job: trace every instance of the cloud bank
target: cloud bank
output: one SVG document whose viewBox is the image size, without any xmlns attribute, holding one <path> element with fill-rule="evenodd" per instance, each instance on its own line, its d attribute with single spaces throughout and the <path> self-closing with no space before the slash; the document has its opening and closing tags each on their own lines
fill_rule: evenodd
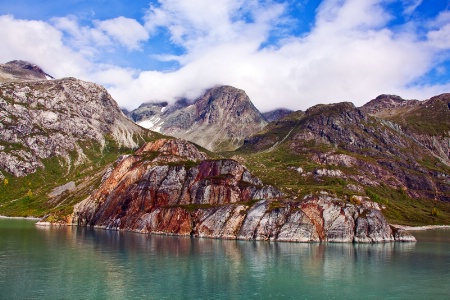
<svg viewBox="0 0 450 300">
<path fill-rule="evenodd" d="M 436 69 L 444 75 L 448 72 L 441 64 L 449 60 L 450 40 L 450 12 L 444 11 L 422 26 L 409 17 L 423 1 L 403 0 L 403 13 L 408 21 L 394 27 L 388 25 L 395 18 L 382 0 L 325 0 L 316 9 L 314 22 L 308 30 L 298 34 L 292 34 L 298 17 L 289 14 L 290 7 L 288 2 L 225 0 L 210 1 L 206 0 L 161 0 L 150 5 L 141 21 L 122 17 L 106 20 L 95 20 L 86 25 L 73 16 L 54 19 L 48 22 L 19 20 L 11 16 L 0 16 L 0 32 L 4 45 L 0 49 L 0 59 L 4 62 L 15 59 L 26 59 L 40 65 L 49 73 L 57 77 L 72 76 L 104 84 L 121 106 L 131 109 L 146 101 L 172 101 L 179 97 L 196 98 L 206 89 L 215 85 L 227 84 L 244 89 L 261 112 L 280 107 L 295 109 L 305 109 L 315 104 L 348 101 L 361 105 L 382 93 L 397 94 L 405 98 L 424 99 L 437 94 L 450 91 L 450 82 L 431 83 L 421 80 Z M 146 70 L 120 67 L 112 62 L 103 60 L 103 53 L 113 52 L 131 56 L 156 43 L 162 36 L 168 39 L 167 43 L 182 51 L 163 48 L 151 58 L 177 63 L 178 68 L 165 70 Z"/>
</svg>

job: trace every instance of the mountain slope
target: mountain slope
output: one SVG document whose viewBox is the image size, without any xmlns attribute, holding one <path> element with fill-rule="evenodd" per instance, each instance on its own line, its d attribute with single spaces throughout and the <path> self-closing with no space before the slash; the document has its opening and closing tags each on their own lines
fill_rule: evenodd
<svg viewBox="0 0 450 300">
<path fill-rule="evenodd" d="M 119 154 L 136 148 L 144 142 L 158 136 L 135 124 L 124 116 L 115 102 L 103 87 L 93 83 L 86 82 L 72 78 L 66 78 L 58 80 L 48 80 L 39 76 L 39 80 L 32 80 L 37 68 L 23 69 L 23 73 L 13 81 L 0 83 L 0 181 L 0 214 L 28 214 L 39 215 L 61 204 L 63 194 L 78 193 L 77 198 L 89 192 L 80 190 L 92 185 L 102 174 L 102 169 L 115 160 Z M 63 187 L 53 191 L 58 185 Z"/>
<path fill-rule="evenodd" d="M 424 101 L 410 100 L 404 100 L 397 96 L 390 96 L 380 97 L 367 103 L 360 109 L 371 115 L 397 124 L 399 132 L 406 134 L 428 149 L 446 165 L 450 165 L 450 94 L 443 94 Z M 380 101 L 385 102 L 393 97 L 397 97 L 397 103 L 401 103 L 401 105 L 390 106 L 380 105 Z"/>
<path fill-rule="evenodd" d="M 209 150 L 214 151 L 224 151 L 233 150 L 242 144 L 245 138 L 261 130 L 267 123 L 262 115 L 254 106 L 244 91 L 228 86 L 222 86 L 209 89 L 206 93 L 191 104 L 185 100 L 181 100 L 173 105 L 167 105 L 167 103 L 145 104 L 136 110 L 131 112 L 132 118 L 140 125 L 144 127 L 164 134 L 186 139 L 196 143 Z"/>
<path fill-rule="evenodd" d="M 15 82 L 5 83 L 0 86 L 1 127 L 0 138 L 0 168 L 16 176 L 24 176 L 35 171 L 38 167 L 42 167 L 41 160 L 52 156 L 63 156 L 68 159 L 69 152 L 73 151 L 77 152 L 78 160 L 83 161 L 84 154 L 79 142 L 97 142 L 104 148 L 107 136 L 121 146 L 131 148 L 137 148 L 136 138 L 139 134 L 144 135 L 146 131 L 131 122 L 121 113 L 116 104 L 104 88 L 92 83 L 85 82 L 71 78 L 66 78 L 61 80 L 26 82 Z"/>
</svg>

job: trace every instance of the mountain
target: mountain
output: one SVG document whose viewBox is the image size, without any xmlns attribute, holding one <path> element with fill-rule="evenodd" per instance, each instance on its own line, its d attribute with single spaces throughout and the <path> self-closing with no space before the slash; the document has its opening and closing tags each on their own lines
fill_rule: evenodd
<svg viewBox="0 0 450 300">
<path fill-rule="evenodd" d="M 414 241 L 413 237 L 406 232 L 399 231 L 389 226 L 381 213 L 381 207 L 364 199 L 358 204 L 351 204 L 334 197 L 326 195 L 310 195 L 302 201 L 291 199 L 284 199 L 282 193 L 272 186 L 265 185 L 245 167 L 232 159 L 220 159 L 210 160 L 193 145 L 181 140 L 162 139 L 143 145 L 135 154 L 122 157 L 104 178 L 98 190 L 94 192 L 85 200 L 75 206 L 73 215 L 66 221 L 75 225 L 87 225 L 110 229 L 165 234 L 189 235 L 199 237 L 256 240 L 311 242 L 327 241 L 332 242 L 363 242 Z"/>
<path fill-rule="evenodd" d="M 234 155 L 254 171 L 257 177 L 280 188 L 283 192 L 301 197 L 311 192 L 325 190 L 343 198 L 350 199 L 355 195 L 366 196 L 386 206 L 385 214 L 391 222 L 402 223 L 425 223 L 429 221 L 439 223 L 448 223 L 450 219 L 450 206 L 444 202 L 450 202 L 450 165 L 448 161 L 448 139 L 445 128 L 450 125 L 450 113 L 447 106 L 448 95 L 444 94 L 423 102 L 407 102 L 395 97 L 379 97 L 360 110 L 351 103 L 341 103 L 326 105 L 317 105 L 304 112 L 295 112 L 276 122 L 272 122 L 261 132 L 247 139 L 242 147 Z M 399 113 L 391 114 L 396 109 Z"/>
<path fill-rule="evenodd" d="M 108 138 L 114 141 L 120 146 L 131 148 L 137 147 L 136 135 L 143 135 L 145 131 L 131 122 L 121 113 L 116 104 L 104 88 L 92 83 L 85 82 L 71 78 L 66 78 L 61 80 L 25 82 L 13 82 L 5 83 L 0 86 L 0 104 L 2 108 L 2 130 L 0 134 L 1 147 L 0 160 L 0 168 L 15 176 L 24 176 L 36 171 L 37 167 L 42 167 L 42 159 L 54 156 L 61 156 L 70 161 L 69 153 L 73 151 L 77 153 L 76 163 L 81 163 L 86 156 L 80 142 L 94 142 L 104 147 Z"/>
<path fill-rule="evenodd" d="M 283 108 L 279 108 L 265 113 L 263 113 L 264 118 L 269 122 L 277 121 L 283 118 L 293 112 L 292 110 Z"/>
<path fill-rule="evenodd" d="M 305 111 L 292 112 L 268 124 L 243 91 L 227 86 L 212 88 L 194 102 L 182 99 L 173 104 L 163 102 L 143 104 L 129 115 L 137 121 L 162 132 L 192 140 L 205 147 L 218 151 L 230 150 L 241 145 L 238 150 L 214 153 L 183 140 L 168 138 L 140 127 L 127 118 L 104 88 L 95 84 L 71 78 L 49 80 L 44 71 L 30 63 L 14 62 L 2 74 L 16 74 L 0 85 L 0 214 L 12 216 L 45 216 L 48 222 L 100 226 L 114 229 L 228 238 L 303 241 L 390 241 L 396 239 L 410 239 L 407 234 L 392 228 L 387 222 L 406 225 L 433 224 L 450 224 L 449 102 L 450 94 L 443 94 L 424 101 L 408 101 L 392 95 L 383 95 L 358 108 L 351 103 L 340 103 L 314 106 Z"/>
<path fill-rule="evenodd" d="M 27 194 L 33 194 L 33 202 L 41 209 L 32 211 L 30 204 L 30 213 L 37 214 L 54 206 L 47 201 L 59 202 L 49 195 L 61 194 L 50 191 L 59 184 L 63 185 L 68 183 L 72 190 L 76 190 L 73 186 L 82 186 L 81 179 L 96 175 L 102 177 L 97 172 L 107 164 L 113 162 L 120 153 L 136 148 L 145 141 L 150 139 L 154 134 L 136 125 L 124 116 L 116 103 L 104 88 L 96 84 L 70 78 L 48 80 L 44 72 L 39 67 L 23 62 L 7 63 L 7 70 L 15 74 L 14 79 L 0 84 L 0 178 L 3 182 L 3 190 L 0 197 L 0 213 L 20 211 L 18 199 L 22 199 Z"/>
<path fill-rule="evenodd" d="M 158 102 L 156 103 L 145 103 L 141 104 L 138 108 L 128 113 L 127 116 L 133 120 L 134 122 L 139 123 L 144 122 L 140 125 L 144 127 L 145 127 L 145 122 L 145 121 L 153 118 L 153 117 L 161 115 L 164 111 L 167 108 L 168 104 L 167 102 Z"/>
<path fill-rule="evenodd" d="M 144 104 L 130 113 L 131 118 L 141 126 L 164 134 L 185 139 L 194 142 L 211 151 L 231 151 L 242 145 L 245 138 L 261 130 L 267 123 L 262 115 L 254 106 L 244 91 L 228 86 L 220 86 L 208 90 L 192 103 L 183 98 L 171 106 L 164 102 Z"/>
<path fill-rule="evenodd" d="M 29 81 L 40 80 L 53 79 L 53 77 L 45 72 L 38 66 L 34 64 L 24 61 L 19 60 L 15 60 L 4 64 L 0 64 L 0 83 L 4 82 L 19 81 Z"/>
</svg>

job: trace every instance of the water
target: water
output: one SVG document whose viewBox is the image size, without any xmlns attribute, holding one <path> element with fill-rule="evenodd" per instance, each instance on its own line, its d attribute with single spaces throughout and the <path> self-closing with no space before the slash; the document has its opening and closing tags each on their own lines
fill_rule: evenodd
<svg viewBox="0 0 450 300">
<path fill-rule="evenodd" d="M 0 299 L 450 299 L 450 230 L 435 230 L 415 233 L 419 243 L 395 243 L 368 245 L 336 244 L 307 244 L 256 242 L 203 239 L 184 237 L 157 236 L 73 227 L 51 228 L 36 228 L 31 220 L 22 220 L 0 219 Z"/>
</svg>

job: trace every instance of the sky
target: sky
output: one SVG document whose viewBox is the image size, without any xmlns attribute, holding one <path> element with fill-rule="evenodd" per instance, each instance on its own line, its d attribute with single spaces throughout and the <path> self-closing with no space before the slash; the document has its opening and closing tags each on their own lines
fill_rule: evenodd
<svg viewBox="0 0 450 300">
<path fill-rule="evenodd" d="M 256 107 L 263 112 L 282 107 L 294 110 L 304 110 L 314 105 L 349 101 L 360 106 L 381 94 L 395 94 L 407 99 L 423 100 L 450 91 L 450 0 L 233 0 L 64 0 L 0 0 L 0 63 L 21 59 L 38 65 L 55 78 L 74 77 L 104 85 L 121 107 L 131 110 L 145 102 L 172 101 L 182 97 L 193 100 L 209 88 L 219 85 L 229 85 L 245 90 Z"/>
</svg>

